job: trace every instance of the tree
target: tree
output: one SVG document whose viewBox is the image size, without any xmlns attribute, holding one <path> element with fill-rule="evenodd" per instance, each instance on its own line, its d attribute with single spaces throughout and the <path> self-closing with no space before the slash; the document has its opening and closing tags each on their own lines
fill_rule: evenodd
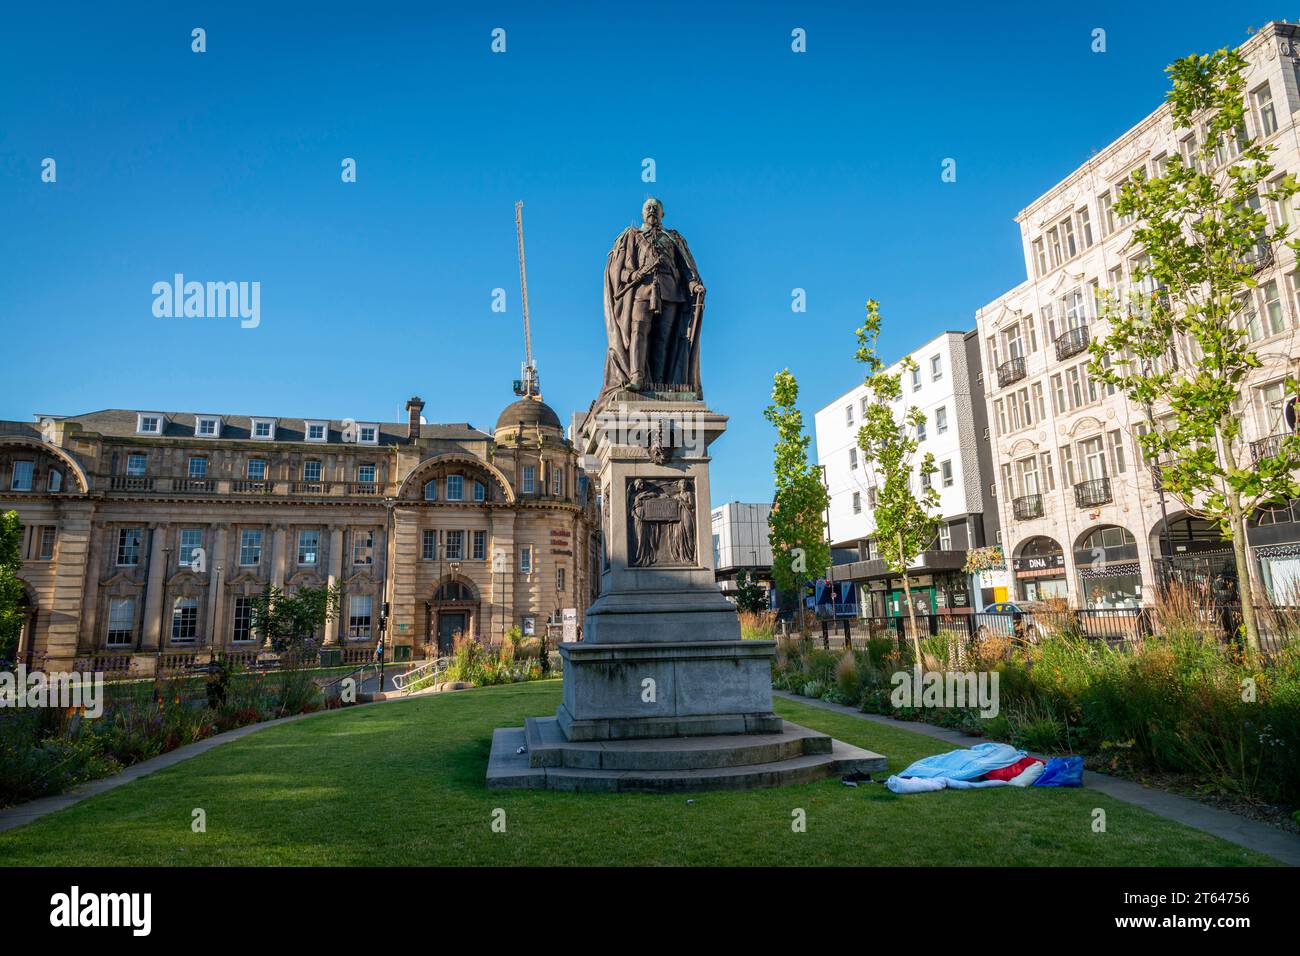
<svg viewBox="0 0 1300 956">
<path fill-rule="evenodd" d="M 764 589 L 747 571 L 742 569 L 737 576 L 737 606 L 739 611 L 751 613 L 760 613 L 766 610 L 768 603 Z"/>
<path fill-rule="evenodd" d="M 1122 187 L 1114 211 L 1135 220 L 1131 244 L 1144 252 L 1133 275 L 1139 286 L 1122 300 L 1112 293 L 1102 297 L 1101 313 L 1110 333 L 1091 345 L 1090 375 L 1115 387 L 1145 411 L 1145 428 L 1137 438 L 1164 487 L 1189 512 L 1216 523 L 1234 551 L 1247 649 L 1252 656 L 1258 651 L 1254 585 L 1245 539 L 1249 519 L 1261 506 L 1300 495 L 1293 473 L 1300 464 L 1300 440 L 1287 436 L 1254 460 L 1242 440 L 1238 399 L 1251 372 L 1262 365 L 1252 343 L 1263 331 L 1249 304 L 1260 270 L 1273 262 L 1274 245 L 1287 239 L 1287 225 L 1272 228 L 1260 207 L 1262 198 L 1286 206 L 1300 187 L 1290 173 L 1272 183 L 1271 149 L 1249 137 L 1244 124 L 1245 60 L 1238 52 L 1222 49 L 1213 54 L 1185 56 L 1167 68 L 1173 84 L 1166 98 L 1177 130 L 1205 129 L 1189 157 L 1170 155 L 1164 174 L 1154 178 L 1135 173 Z M 1297 383 L 1289 376 L 1287 386 L 1293 393 Z"/>
<path fill-rule="evenodd" d="M 277 653 L 305 657 L 305 652 L 312 648 L 316 631 L 340 612 L 341 590 L 337 587 L 302 587 L 292 597 L 279 588 L 268 585 L 260 594 L 250 599 L 250 621 L 253 631 L 263 640 L 269 639 L 272 649 Z"/>
<path fill-rule="evenodd" d="M 23 625 L 24 613 L 22 607 L 24 588 L 18 574 L 21 564 L 21 550 L 20 546 L 22 530 L 17 512 L 12 510 L 0 515 L 0 664 L 13 661 L 17 650 L 17 642 Z"/>
<path fill-rule="evenodd" d="M 819 466 L 808 462 L 808 448 L 812 438 L 804 432 L 802 415 L 796 406 L 798 387 L 796 379 L 787 368 L 775 374 L 771 405 L 764 410 L 764 417 L 775 426 L 778 436 L 774 451 L 775 498 L 769 517 L 769 540 L 773 555 L 772 576 L 778 588 L 796 593 L 799 602 L 801 631 L 807 632 L 802 593 L 809 566 L 819 574 L 830 565 L 830 548 L 826 541 L 824 517 L 828 504 L 828 495 Z"/>
<path fill-rule="evenodd" d="M 918 435 L 927 418 L 919 408 L 903 403 L 902 374 L 916 371 L 916 363 L 909 355 L 897 364 L 897 372 L 889 372 L 877 353 L 881 324 L 878 301 L 868 300 L 864 325 L 858 329 L 856 359 L 866 367 L 864 384 L 870 397 L 857 438 L 864 465 L 879 481 L 873 513 L 876 543 L 884 565 L 902 578 L 917 672 L 923 668 L 915 611 L 911 597 L 909 567 L 936 539 L 940 518 L 935 512 L 941 501 L 930 479 L 937 470 L 933 453 L 927 451 L 917 464 L 916 457 L 920 443 Z"/>
</svg>

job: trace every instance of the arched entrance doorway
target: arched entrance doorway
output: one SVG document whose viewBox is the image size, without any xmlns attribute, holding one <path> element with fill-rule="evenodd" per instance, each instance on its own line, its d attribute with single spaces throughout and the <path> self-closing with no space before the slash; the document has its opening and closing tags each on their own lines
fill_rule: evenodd
<svg viewBox="0 0 1300 956">
<path fill-rule="evenodd" d="M 446 656 L 452 652 L 457 635 L 478 635 L 480 602 L 478 593 L 471 582 L 463 579 L 448 578 L 440 584 L 431 600 L 426 603 L 426 644 L 436 646 L 437 656 Z"/>
<path fill-rule="evenodd" d="M 1150 533 L 1153 553 L 1160 555 L 1157 572 L 1163 585 L 1176 584 L 1202 591 L 1212 589 L 1236 591 L 1236 567 L 1230 544 L 1222 537 L 1218 524 L 1181 511 L 1169 517 L 1167 523 L 1158 520 Z"/>
<path fill-rule="evenodd" d="M 1063 548 L 1052 537 L 1036 536 L 1027 539 L 1018 546 L 1013 556 L 1013 570 L 1016 582 L 1016 596 L 1019 601 L 1032 602 L 1055 598 L 1065 599 L 1067 595 L 1067 586 Z"/>
<path fill-rule="evenodd" d="M 1079 606 L 1086 609 L 1135 608 L 1142 604 L 1142 580 L 1136 538 L 1126 529 L 1117 525 L 1099 525 L 1080 536 L 1074 548 L 1074 559 L 1079 581 Z"/>
</svg>

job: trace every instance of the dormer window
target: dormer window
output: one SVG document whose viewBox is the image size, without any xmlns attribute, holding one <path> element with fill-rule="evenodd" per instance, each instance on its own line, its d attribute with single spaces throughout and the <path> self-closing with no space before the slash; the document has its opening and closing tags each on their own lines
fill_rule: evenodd
<svg viewBox="0 0 1300 956">
<path fill-rule="evenodd" d="M 378 443 L 378 428 L 377 424 L 372 424 L 358 423 L 357 428 L 357 440 L 358 444 L 375 445 Z"/>
<path fill-rule="evenodd" d="M 328 423 L 324 421 L 305 421 L 305 437 L 308 442 L 328 442 Z"/>
<path fill-rule="evenodd" d="M 162 431 L 163 416 L 158 414 L 146 413 L 138 413 L 137 420 L 137 433 L 149 435 L 161 435 Z"/>
<path fill-rule="evenodd" d="M 258 440 L 274 440 L 275 436 L 276 423 L 274 419 L 262 418 L 252 418 L 250 433 L 252 438 Z"/>
<path fill-rule="evenodd" d="M 195 437 L 219 437 L 221 420 L 216 416 L 196 416 L 195 427 Z"/>
</svg>

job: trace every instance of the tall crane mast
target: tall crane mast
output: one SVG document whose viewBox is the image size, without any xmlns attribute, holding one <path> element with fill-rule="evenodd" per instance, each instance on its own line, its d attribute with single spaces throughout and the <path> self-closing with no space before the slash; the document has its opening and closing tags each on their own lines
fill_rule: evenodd
<svg viewBox="0 0 1300 956">
<path fill-rule="evenodd" d="M 540 399 L 540 382 L 532 355 L 525 254 L 522 220 L 523 201 L 517 201 L 515 205 L 515 215 L 522 302 L 525 354 L 525 361 L 521 370 L 521 379 L 514 383 L 515 394 L 525 397 Z"/>
</svg>

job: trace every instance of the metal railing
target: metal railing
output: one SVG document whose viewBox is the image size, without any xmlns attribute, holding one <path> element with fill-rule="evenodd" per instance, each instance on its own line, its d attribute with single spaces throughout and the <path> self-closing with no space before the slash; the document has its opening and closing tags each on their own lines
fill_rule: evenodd
<svg viewBox="0 0 1300 956">
<path fill-rule="evenodd" d="M 1028 520 L 1042 517 L 1044 513 L 1042 494 L 1031 494 L 1015 498 L 1012 503 L 1014 517 L 1018 520 Z"/>
<path fill-rule="evenodd" d="M 1063 360 L 1087 350 L 1090 340 L 1089 330 L 1085 325 L 1068 330 L 1056 338 L 1055 342 L 1056 356 L 1058 360 Z"/>
<path fill-rule="evenodd" d="M 1113 498 L 1111 486 L 1107 477 L 1077 483 L 1074 487 L 1077 506 L 1081 508 L 1093 507 L 1111 502 Z"/>
<path fill-rule="evenodd" d="M 1016 357 L 1000 364 L 997 369 L 998 384 L 1001 389 L 1022 379 L 1027 375 L 1024 357 Z"/>
<path fill-rule="evenodd" d="M 1276 456 L 1281 449 L 1281 444 L 1284 439 L 1292 436 L 1287 433 L 1278 433 L 1250 443 L 1251 454 L 1253 463 L 1257 463 L 1263 458 Z"/>
<path fill-rule="evenodd" d="M 316 481 L 257 479 L 200 478 L 185 476 L 151 476 L 113 475 L 107 477 L 109 491 L 166 494 L 245 495 L 270 496 L 372 497 L 383 496 L 387 486 L 380 482 Z"/>
</svg>

